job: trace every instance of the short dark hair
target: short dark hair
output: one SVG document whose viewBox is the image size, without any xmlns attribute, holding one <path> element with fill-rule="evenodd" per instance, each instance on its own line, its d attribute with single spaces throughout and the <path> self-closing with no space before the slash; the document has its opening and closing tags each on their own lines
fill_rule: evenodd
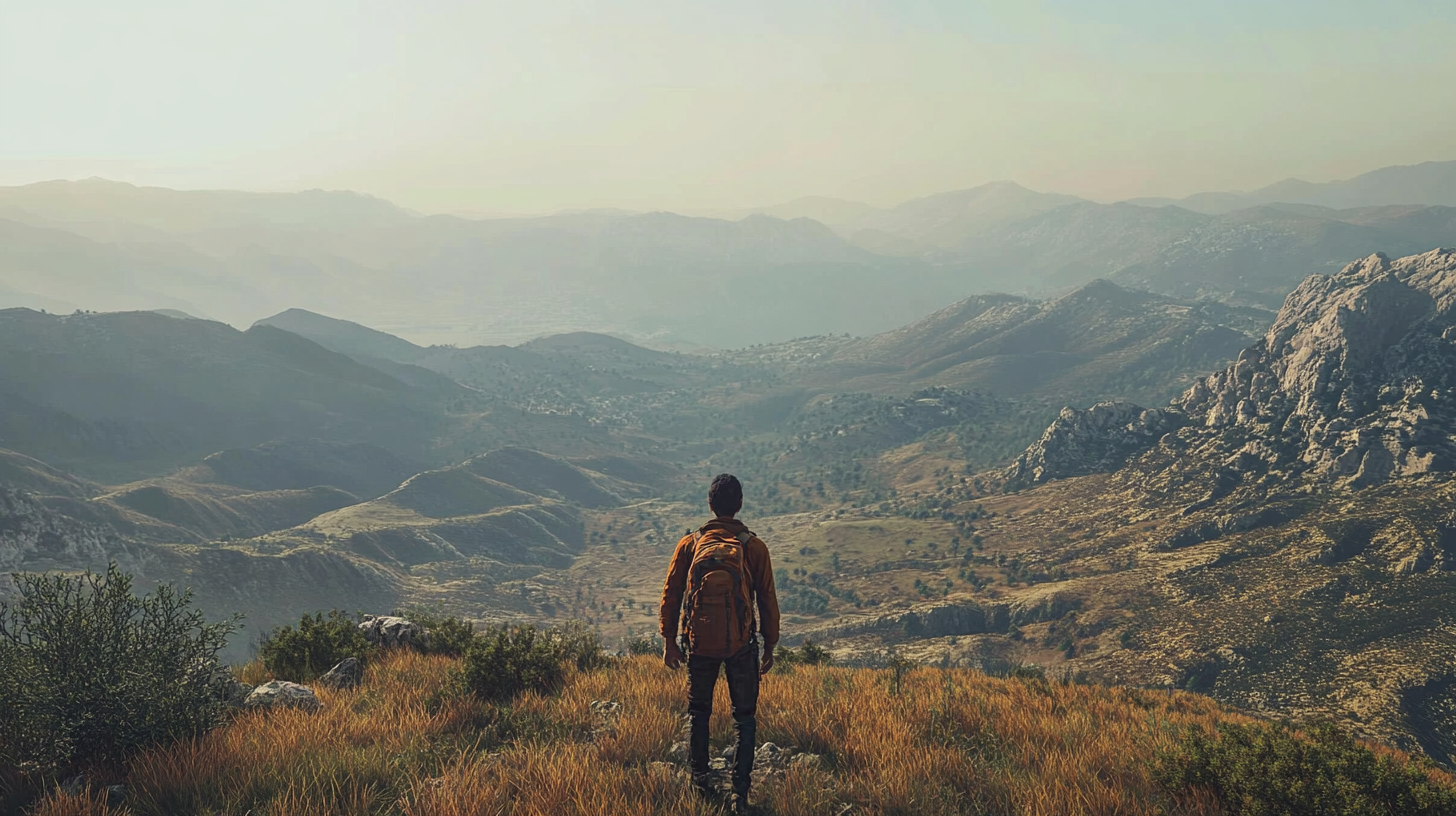
<svg viewBox="0 0 1456 816">
<path fill-rule="evenodd" d="M 717 476 L 713 479 L 709 488 L 708 499 L 710 508 L 716 515 L 723 516 L 736 514 L 742 508 L 743 500 L 743 493 L 741 484 L 737 478 L 730 474 L 724 473 Z"/>
</svg>

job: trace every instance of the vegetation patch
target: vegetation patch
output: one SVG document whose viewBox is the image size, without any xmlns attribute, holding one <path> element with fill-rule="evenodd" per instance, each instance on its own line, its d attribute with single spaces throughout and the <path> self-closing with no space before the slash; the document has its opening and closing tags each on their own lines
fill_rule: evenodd
<svg viewBox="0 0 1456 816">
<path fill-rule="evenodd" d="M 141 750 L 202 734 L 223 722 L 229 674 L 219 670 L 218 655 L 236 622 L 208 623 L 192 603 L 191 591 L 178 592 L 165 584 L 146 597 L 132 594 L 131 578 L 112 564 L 104 575 L 13 574 L 17 598 L 0 606 L 0 784 L 0 804 L 8 789 L 16 795 L 85 767 L 122 765 Z"/>
<path fill-rule="evenodd" d="M 1321 724 L 1302 734 L 1286 724 L 1219 723 L 1213 734 L 1197 728 L 1188 732 L 1176 750 L 1162 757 L 1160 771 L 1165 784 L 1176 790 L 1210 789 L 1234 814 L 1241 816 L 1445 816 L 1456 813 L 1456 791 L 1446 782 L 1433 779 L 1433 764 L 1374 752 L 1331 724 Z"/>
<path fill-rule="evenodd" d="M 311 682 L 345 659 L 353 657 L 365 665 L 376 650 L 359 628 L 357 621 L 347 613 L 336 609 L 326 613 L 304 614 L 296 627 L 291 625 L 280 626 L 264 637 L 259 646 L 259 659 L 273 677 L 300 683 Z"/>
</svg>

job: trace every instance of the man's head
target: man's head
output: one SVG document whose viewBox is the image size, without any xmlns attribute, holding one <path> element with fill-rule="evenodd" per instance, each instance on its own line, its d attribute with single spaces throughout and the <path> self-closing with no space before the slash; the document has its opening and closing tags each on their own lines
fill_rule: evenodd
<svg viewBox="0 0 1456 816">
<path fill-rule="evenodd" d="M 741 483 L 735 476 L 726 473 L 718 475 L 714 478 L 709 488 L 708 499 L 710 507 L 715 516 L 722 518 L 732 518 L 741 510 L 743 502 L 743 495 Z"/>
</svg>

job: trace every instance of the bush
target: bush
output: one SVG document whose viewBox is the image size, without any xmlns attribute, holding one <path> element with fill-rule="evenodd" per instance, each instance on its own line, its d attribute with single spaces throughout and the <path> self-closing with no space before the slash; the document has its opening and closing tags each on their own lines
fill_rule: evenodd
<svg viewBox="0 0 1456 816">
<path fill-rule="evenodd" d="M 568 665 L 582 671 L 597 668 L 606 661 L 597 634 L 577 623 L 543 630 L 527 625 L 495 627 L 479 634 L 465 653 L 461 679 L 465 687 L 483 699 L 496 702 L 509 701 L 524 692 L 553 693 L 563 685 Z"/>
<path fill-rule="evenodd" d="M 337 609 L 326 614 L 320 612 L 314 615 L 304 614 L 297 627 L 287 625 L 274 629 L 260 643 L 259 658 L 267 670 L 277 678 L 302 683 L 310 682 L 346 658 L 353 657 L 365 665 L 374 649 L 351 616 Z"/>
<path fill-rule="evenodd" d="M 1045 669 L 1038 664 L 1018 664 L 1011 668 L 1008 674 L 1009 678 L 1033 682 L 1044 682 L 1047 680 Z"/>
<path fill-rule="evenodd" d="M 805 665 L 829 665 L 834 661 L 831 653 L 811 639 L 806 638 L 798 649 L 790 648 L 779 648 L 775 654 L 775 671 L 791 672 L 794 666 Z"/>
<path fill-rule="evenodd" d="M 444 615 L 436 611 L 421 607 L 413 607 L 403 610 L 395 611 L 395 615 L 404 617 L 424 628 L 429 636 L 425 644 L 414 644 L 418 651 L 428 654 L 439 654 L 454 657 L 462 656 L 477 636 L 473 625 L 457 617 Z"/>
<path fill-rule="evenodd" d="M 1331 724 L 1318 725 L 1302 738 L 1286 724 L 1266 725 L 1219 724 L 1213 736 L 1198 728 L 1187 733 L 1175 751 L 1159 759 L 1159 781 L 1174 791 L 1203 787 L 1214 792 L 1232 814 L 1247 816 L 1418 816 L 1456 813 L 1456 793 L 1432 782 L 1424 765 L 1377 755 Z"/>
<path fill-rule="evenodd" d="M 624 650 L 631 656 L 662 655 L 665 649 L 665 643 L 659 634 L 646 634 L 627 639 Z"/>
<path fill-rule="evenodd" d="M 12 574 L 17 594 L 12 603 L 0 603 L 0 766 L 50 777 L 80 765 L 120 763 L 141 748 L 199 734 L 223 721 L 228 673 L 219 667 L 218 655 L 239 619 L 207 624 L 201 611 L 191 608 L 192 593 L 161 585 L 154 594 L 138 597 L 132 593 L 132 578 L 112 563 L 103 577 L 88 572 L 78 577 L 49 574 Z"/>
</svg>

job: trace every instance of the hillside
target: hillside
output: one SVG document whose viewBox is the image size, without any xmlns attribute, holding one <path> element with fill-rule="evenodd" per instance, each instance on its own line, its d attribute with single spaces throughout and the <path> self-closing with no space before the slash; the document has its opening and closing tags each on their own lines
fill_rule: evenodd
<svg viewBox="0 0 1456 816">
<path fill-rule="evenodd" d="M 1417 253 L 1455 243 L 1449 207 L 1338 210 L 1282 205 L 1256 206 L 1211 216 L 1174 206 L 1160 208 L 1082 203 L 1058 208 L 999 226 L 963 246 L 959 255 L 938 260 L 1016 292 L 1032 292 L 1075 286 L 1093 278 L 1106 278 L 1122 284 L 1185 298 L 1208 298 L 1273 307 L 1310 273 L 1332 274 L 1349 259 L 1383 251 L 1393 256 Z"/>
<path fill-rule="evenodd" d="M 440 407 L 402 382 L 295 335 L 262 326 L 244 333 L 211 321 L 183 321 L 148 312 L 52 316 L 26 310 L 7 310 L 0 313 L 0 399 L 17 408 L 7 411 L 0 427 L 0 445 L 82 471 L 163 468 L 228 448 L 243 448 L 287 436 L 384 443 L 405 455 L 425 452 L 444 415 Z"/>
<path fill-rule="evenodd" d="M 398 465 L 380 449 L 314 443 L 297 446 L 276 444 L 218 455 L 164 477 L 108 488 L 84 482 L 19 454 L 0 451 L 8 482 L 0 490 L 0 570 L 27 571 L 102 569 L 113 559 L 137 575 L 143 586 L 165 581 L 193 586 L 204 609 L 213 614 L 245 612 L 250 626 L 265 629 L 296 616 L 310 603 L 388 610 L 405 603 L 437 603 L 474 619 L 530 619 L 555 614 L 555 606 L 536 581 L 554 581 L 547 573 L 569 567 L 585 545 L 584 511 L 651 494 L 676 478 L 668 469 L 608 455 L 588 462 L 621 475 L 611 476 L 575 463 L 523 449 L 496 450 L 452 467 L 413 474 L 377 498 L 363 500 L 332 485 L 348 481 L 327 470 L 330 454 L 338 464 Z M 243 478 L 254 490 L 216 481 L 219 471 Z M 218 467 L 239 456 L 243 467 Z M 368 479 L 363 467 L 345 476 Z M 242 638 L 234 647 L 240 655 L 248 648 Z M 297 467 L 300 455 L 316 467 Z M 641 477 L 653 487 L 628 480 Z"/>
<path fill-rule="evenodd" d="M 0 485 L 0 572 L 16 572 L 103 570 L 111 560 L 135 575 L 139 591 L 164 582 L 193 587 L 200 607 L 215 621 L 240 611 L 246 615 L 245 627 L 225 656 L 236 661 L 250 656 L 249 641 L 257 634 L 320 607 L 357 608 L 390 605 L 401 601 L 398 578 L 376 564 L 335 551 L 306 547 L 285 553 L 266 554 L 245 548 L 218 544 L 199 546 L 171 546 L 142 542 L 117 532 L 111 525 L 70 515 L 31 495 Z M 3 591 L 12 591 L 6 580 Z"/>
<path fill-rule="evenodd" d="M 1345 180 L 1316 183 L 1291 178 L 1251 192 L 1200 193 L 1181 199 L 1134 199 L 1130 203 L 1156 206 L 1175 204 L 1195 211 L 1219 214 L 1246 207 L 1277 203 L 1305 204 L 1338 209 L 1399 205 L 1456 206 L 1456 161 L 1432 161 L 1414 165 L 1385 167 Z"/>
<path fill-rule="evenodd" d="M 1271 318 L 1259 309 L 1238 309 L 1211 302 L 1183 302 L 1098 281 L 1052 301 L 1037 301 L 1011 296 L 981 296 L 962 301 L 899 329 L 846 344 L 835 350 L 826 369 L 845 379 L 847 391 L 873 383 L 875 391 L 933 385 L 985 390 L 1007 398 L 1026 397 L 1082 402 L 1113 397 L 1164 399 L 1185 387 L 1196 376 L 1233 358 Z"/>
<path fill-rule="evenodd" d="M 768 816 L 798 814 L 987 813 L 1213 816 L 1239 806 L 1300 807 L 1301 793 L 1335 805 L 1361 801 L 1424 816 L 1445 814 L 1453 797 L 1453 779 L 1394 752 L 1375 751 L 1324 733 L 1276 731 L 1194 694 L 1115 689 L 1028 678 L 999 678 L 958 670 L 874 671 L 804 665 L 769 675 L 760 698 L 759 743 L 751 812 Z M 423 816 L 449 816 L 498 811 L 530 816 L 618 813 L 702 816 L 722 812 L 723 805 L 692 792 L 679 750 L 681 678 L 645 657 L 611 662 L 602 669 L 573 673 L 559 693 L 527 693 L 512 705 L 487 703 L 462 693 L 449 682 L 457 660 L 402 651 L 373 661 L 356 690 L 318 689 L 321 711 L 253 711 L 198 739 L 150 749 L 130 762 L 122 813 L 311 812 L 357 802 L 360 810 Z M 1302 765 L 1267 768 L 1257 775 L 1202 767 L 1224 751 L 1234 762 L 1259 763 L 1266 751 L 1301 757 Z M 112 813 L 82 794 L 54 794 L 35 811 L 36 816 Z M 725 711 L 713 719 L 714 755 L 731 734 L 731 723 Z M 97 786 L 123 780 L 115 771 L 93 777 Z M 246 670 L 252 683 L 266 678 L 253 665 Z"/>
<path fill-rule="evenodd" d="M 722 348 L 813 333 L 887 329 L 965 293 L 957 277 L 912 259 L 882 257 L 854 246 L 817 221 L 758 216 L 732 221 L 657 213 L 586 213 L 490 220 L 414 216 L 377 199 L 343 193 L 252 194 L 223 191 L 180 192 L 90 180 L 0 189 L 0 218 L 10 218 L 14 229 L 45 235 L 37 262 L 18 249 L 0 259 L 0 305 L 72 304 L 83 309 L 179 309 L 234 321 L 291 307 L 347 315 L 427 343 L 479 344 L 522 341 L 552 333 L 587 330 Z M 739 318 L 704 335 L 697 316 L 706 301 L 732 302 Z M 151 273 L 174 270 L 175 287 L 151 286 L 152 278 L 123 279 L 88 294 L 84 282 L 113 283 L 120 269 Z M 829 306 L 821 297 L 826 284 L 841 292 Z"/>
<path fill-rule="evenodd" d="M 1270 329 L 1225 369 L 1197 380 L 1165 407 L 1149 409 L 1123 402 L 1065 411 L 1010 469 L 972 473 L 956 447 L 890 436 L 879 454 L 851 444 L 854 433 L 929 420 L 960 404 L 931 393 L 884 408 L 850 400 L 847 416 L 877 416 L 875 422 L 826 422 L 823 435 L 799 433 L 794 451 L 840 463 L 820 476 L 829 500 L 796 512 L 778 510 L 779 495 L 813 498 L 814 476 L 759 490 L 749 524 L 772 544 L 789 642 L 812 636 L 844 660 L 870 660 L 890 644 L 922 662 L 999 671 L 1026 661 L 1119 684 L 1198 690 L 1246 710 L 1272 715 L 1333 717 L 1366 736 L 1450 763 L 1456 751 L 1456 723 L 1448 704 L 1456 645 L 1448 632 L 1456 535 L 1456 460 L 1450 454 L 1456 422 L 1446 401 L 1456 367 L 1450 346 L 1456 254 L 1441 251 L 1395 260 L 1371 256 L 1330 277 L 1312 276 L 1288 300 Z M 642 575 L 638 564 L 665 563 L 661 536 L 688 507 L 662 506 L 604 515 L 595 529 L 621 539 L 621 547 L 587 547 L 562 593 L 580 586 L 591 594 L 569 614 L 587 616 L 613 633 L 649 630 L 659 574 Z M 591 576 L 607 576 L 607 588 L 595 588 Z"/>
<path fill-rule="evenodd" d="M 1247 708 L 1329 714 L 1357 723 L 1368 733 L 1450 761 L 1456 726 L 1444 704 L 1454 650 L 1442 611 L 1452 602 L 1453 415 L 1444 398 L 1456 372 L 1450 346 L 1456 254 L 1446 250 L 1395 260 L 1373 255 L 1332 277 L 1312 277 L 1289 297 L 1269 333 L 1227 369 L 1199 381 L 1165 408 L 1149 410 L 1124 405 L 1065 412 L 1005 475 L 1012 485 L 1041 485 L 983 504 L 1000 518 L 981 525 L 987 548 L 1011 557 L 1040 595 L 1077 609 L 1075 629 L 1063 643 L 1073 664 L 1126 680 L 1195 687 Z M 1123 648 L 1107 652 L 1106 630 L 1124 627 Z"/>
<path fill-rule="evenodd" d="M 947 192 L 907 201 L 891 209 L 863 215 L 852 220 L 828 222 L 861 242 L 874 233 L 893 235 L 923 247 L 945 250 L 963 250 L 972 245 L 977 237 L 990 233 L 996 228 L 1052 210 L 1084 201 L 1074 196 L 1035 192 L 1007 180 L 965 190 Z"/>
<path fill-rule="evenodd" d="M 1309 273 L 1335 271 L 1345 260 L 1379 251 L 1401 256 L 1455 243 L 1446 175 L 1452 162 L 1388 169 L 1333 185 L 1283 184 L 1247 196 L 1228 194 L 1186 200 L 1101 204 L 1001 182 L 919 198 L 885 210 L 826 199 L 727 215 L 738 220 L 619 210 L 483 220 L 413 215 L 376 199 L 345 193 L 252 194 L 222 191 L 179 192 L 92 180 L 0 189 L 0 305 L 51 309 L 172 309 L 246 324 L 259 315 L 295 308 L 350 317 L 427 346 L 515 343 L 550 334 L 585 330 L 684 348 L 728 348 L 818 334 L 870 334 L 887 330 L 974 292 L 1061 293 L 1100 277 L 1184 298 L 1228 298 L 1272 308 Z M 706 331 L 699 316 L 706 303 L 731 303 L 737 318 Z M 376 349 L 370 356 L 396 361 L 401 352 Z"/>
</svg>

